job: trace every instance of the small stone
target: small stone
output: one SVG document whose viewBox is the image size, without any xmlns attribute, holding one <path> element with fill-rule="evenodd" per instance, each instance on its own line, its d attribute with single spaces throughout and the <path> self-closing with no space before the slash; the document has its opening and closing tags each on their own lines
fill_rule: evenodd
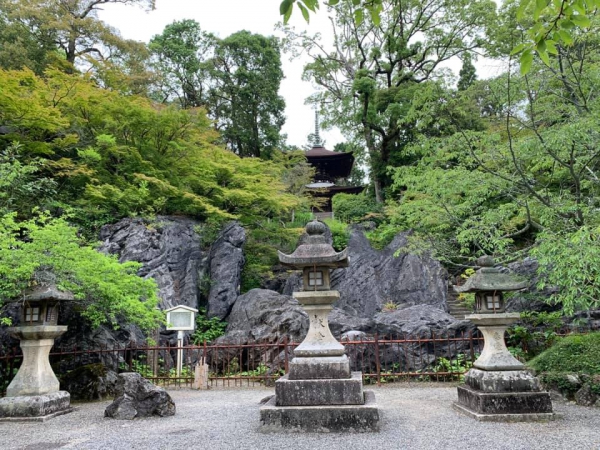
<svg viewBox="0 0 600 450">
<path fill-rule="evenodd" d="M 579 376 L 575 374 L 567 374 L 565 378 L 570 384 L 576 385 L 578 386 L 582 384 L 582 382 Z"/>
</svg>

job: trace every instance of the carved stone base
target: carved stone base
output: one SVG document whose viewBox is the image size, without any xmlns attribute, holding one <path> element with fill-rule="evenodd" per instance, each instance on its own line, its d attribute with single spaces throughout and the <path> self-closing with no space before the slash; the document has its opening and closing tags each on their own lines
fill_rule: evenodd
<svg viewBox="0 0 600 450">
<path fill-rule="evenodd" d="M 547 392 L 504 392 L 498 393 L 477 391 L 467 385 L 458 387 L 458 405 L 470 411 L 475 414 L 492 415 L 504 415 L 508 414 L 512 415 L 525 414 L 552 414 L 552 405 L 550 397 Z"/>
<path fill-rule="evenodd" d="M 373 391 L 364 391 L 364 404 L 356 405 L 296 406 L 276 406 L 275 395 L 264 405 L 260 409 L 260 431 L 266 432 L 371 432 L 379 430 L 380 416 Z"/>
<path fill-rule="evenodd" d="M 351 376 L 349 360 L 347 355 L 335 357 L 295 357 L 290 364 L 289 378 L 291 380 L 326 379 L 347 379 Z"/>
<path fill-rule="evenodd" d="M 275 384 L 276 388 L 276 406 L 305 406 L 328 405 L 359 405 L 364 402 L 364 398 L 361 372 L 353 372 L 351 378 L 345 379 L 321 379 L 299 380 L 291 380 L 284 376 L 277 380 Z"/>
<path fill-rule="evenodd" d="M 517 392 L 540 392 L 542 389 L 539 380 L 529 372 L 524 370 L 508 371 L 487 371 L 476 369 L 472 369 L 465 375 L 465 384 L 477 391 L 492 393 Z"/>
<path fill-rule="evenodd" d="M 5 421 L 44 421 L 49 419 L 58 415 L 69 413 L 73 410 L 70 405 L 70 394 L 65 391 L 59 391 L 50 394 L 30 396 L 7 397 L 0 399 L 0 422 Z"/>
</svg>

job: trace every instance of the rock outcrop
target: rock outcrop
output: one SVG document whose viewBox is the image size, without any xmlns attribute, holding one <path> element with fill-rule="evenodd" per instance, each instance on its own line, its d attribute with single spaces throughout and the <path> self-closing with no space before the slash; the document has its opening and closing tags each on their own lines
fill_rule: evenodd
<svg viewBox="0 0 600 450">
<path fill-rule="evenodd" d="M 174 415 L 176 410 L 175 404 L 170 396 L 163 388 L 155 386 L 150 382 L 142 378 L 139 373 L 125 373 L 119 374 L 115 389 L 116 396 L 113 402 L 105 409 L 105 417 L 109 417 L 122 420 L 130 420 L 136 418 L 154 416 L 158 416 L 162 417 Z"/>
<path fill-rule="evenodd" d="M 154 278 L 158 284 L 161 309 L 166 309 L 179 305 L 197 307 L 199 298 L 198 280 L 207 269 L 207 254 L 201 249 L 199 236 L 195 230 L 199 222 L 185 218 L 160 216 L 151 222 L 140 218 L 124 219 L 112 225 L 103 226 L 100 235 L 102 242 L 100 251 L 118 255 L 120 261 L 134 261 L 142 263 L 139 276 Z"/>
<path fill-rule="evenodd" d="M 232 222 L 223 229 L 218 238 L 211 246 L 210 257 L 210 292 L 208 298 L 208 316 L 223 319 L 228 316 L 240 292 L 241 273 L 244 263 L 243 248 L 246 238 L 245 230 L 238 223 Z"/>
<path fill-rule="evenodd" d="M 407 306 L 428 305 L 442 311 L 447 311 L 446 301 L 447 293 L 447 273 L 439 262 L 427 256 L 411 254 L 404 250 L 407 244 L 408 233 L 401 233 L 382 251 L 373 249 L 360 227 L 352 227 L 348 245 L 349 267 L 333 271 L 331 281 L 332 289 L 337 290 L 342 294 L 336 306 L 351 317 L 370 318 L 382 310 L 385 304 L 390 303 L 402 308 Z M 300 277 L 296 275 L 289 278 L 282 293 L 289 295 L 300 288 Z"/>
</svg>

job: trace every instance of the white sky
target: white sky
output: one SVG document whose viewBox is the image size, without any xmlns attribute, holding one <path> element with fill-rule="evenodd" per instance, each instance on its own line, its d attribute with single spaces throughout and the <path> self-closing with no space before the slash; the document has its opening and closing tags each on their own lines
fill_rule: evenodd
<svg viewBox="0 0 600 450">
<path fill-rule="evenodd" d="M 222 38 L 241 30 L 267 35 L 281 35 L 275 31 L 275 24 L 280 21 L 279 8 L 280 0 L 156 0 L 156 10 L 147 13 L 138 7 L 119 4 L 105 4 L 99 14 L 99 18 L 118 29 L 125 38 L 147 42 L 156 34 L 161 34 L 165 26 L 176 20 L 193 19 L 198 22 L 203 30 L 213 33 Z M 315 91 L 311 83 L 301 80 L 302 69 L 307 60 L 299 59 L 290 62 L 288 54 L 282 54 L 282 67 L 285 78 L 282 82 L 280 92 L 286 103 L 286 122 L 282 131 L 287 134 L 289 144 L 301 146 L 306 144 L 308 134 L 314 131 L 314 112 L 310 106 L 304 104 L 305 99 Z M 317 15 L 311 15 L 310 25 L 306 23 L 296 8 L 289 23 L 299 31 L 306 30 L 311 33 L 321 32 L 326 43 L 332 41 L 331 25 L 326 12 L 322 9 Z M 488 60 L 483 60 L 476 64 L 479 77 L 488 77 L 500 73 L 502 64 Z M 345 141 L 338 129 L 326 131 L 321 130 L 321 136 L 326 142 L 326 147 L 332 149 L 336 143 Z M 457 63 L 449 65 L 457 73 L 461 65 Z"/>
<path fill-rule="evenodd" d="M 275 24 L 280 21 L 279 8 L 280 0 L 156 0 L 156 10 L 147 13 L 138 7 L 119 4 L 105 4 L 99 15 L 100 19 L 118 29 L 124 38 L 147 42 L 156 34 L 161 34 L 165 26 L 176 20 L 193 19 L 197 21 L 203 30 L 213 33 L 222 38 L 241 30 L 267 35 L 279 35 L 275 31 Z M 282 53 L 282 67 L 285 78 L 282 82 L 280 92 L 286 103 L 286 122 L 282 131 L 288 135 L 288 143 L 300 146 L 306 144 L 308 134 L 314 131 L 314 112 L 310 106 L 304 104 L 304 100 L 315 91 L 310 83 L 301 81 L 302 68 L 306 61 L 299 60 L 289 61 L 289 55 Z M 305 29 L 310 32 L 325 31 L 329 36 L 330 24 L 324 11 L 311 17 L 310 25 L 306 23 L 297 9 L 290 19 L 290 24 L 301 30 Z M 339 130 L 321 131 L 321 136 L 326 142 L 327 148 L 332 149 L 336 143 L 345 141 Z"/>
</svg>

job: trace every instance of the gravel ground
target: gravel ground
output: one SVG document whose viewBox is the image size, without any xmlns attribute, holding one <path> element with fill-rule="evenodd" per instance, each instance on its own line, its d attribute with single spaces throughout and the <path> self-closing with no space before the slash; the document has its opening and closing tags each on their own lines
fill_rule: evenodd
<svg viewBox="0 0 600 450">
<path fill-rule="evenodd" d="M 401 384 L 374 389 L 381 410 L 382 424 L 380 433 L 348 434 L 263 434 L 257 431 L 259 419 L 259 400 L 273 393 L 273 389 L 265 388 L 202 391 L 174 390 L 170 392 L 176 403 L 177 413 L 174 417 L 119 421 L 103 418 L 104 409 L 110 402 L 77 404 L 75 412 L 41 423 L 0 423 L 0 448 L 4 450 L 15 449 L 39 450 L 60 449 L 179 449 L 198 448 L 210 450 L 233 449 L 239 450 L 254 449 L 300 450 L 317 448 L 350 450 L 436 449 L 539 449 L 600 450 L 600 408 L 586 408 L 554 400 L 554 409 L 560 416 L 557 420 L 546 423 L 481 423 L 455 412 L 450 406 L 457 396 L 455 387 L 446 385 Z"/>
</svg>

